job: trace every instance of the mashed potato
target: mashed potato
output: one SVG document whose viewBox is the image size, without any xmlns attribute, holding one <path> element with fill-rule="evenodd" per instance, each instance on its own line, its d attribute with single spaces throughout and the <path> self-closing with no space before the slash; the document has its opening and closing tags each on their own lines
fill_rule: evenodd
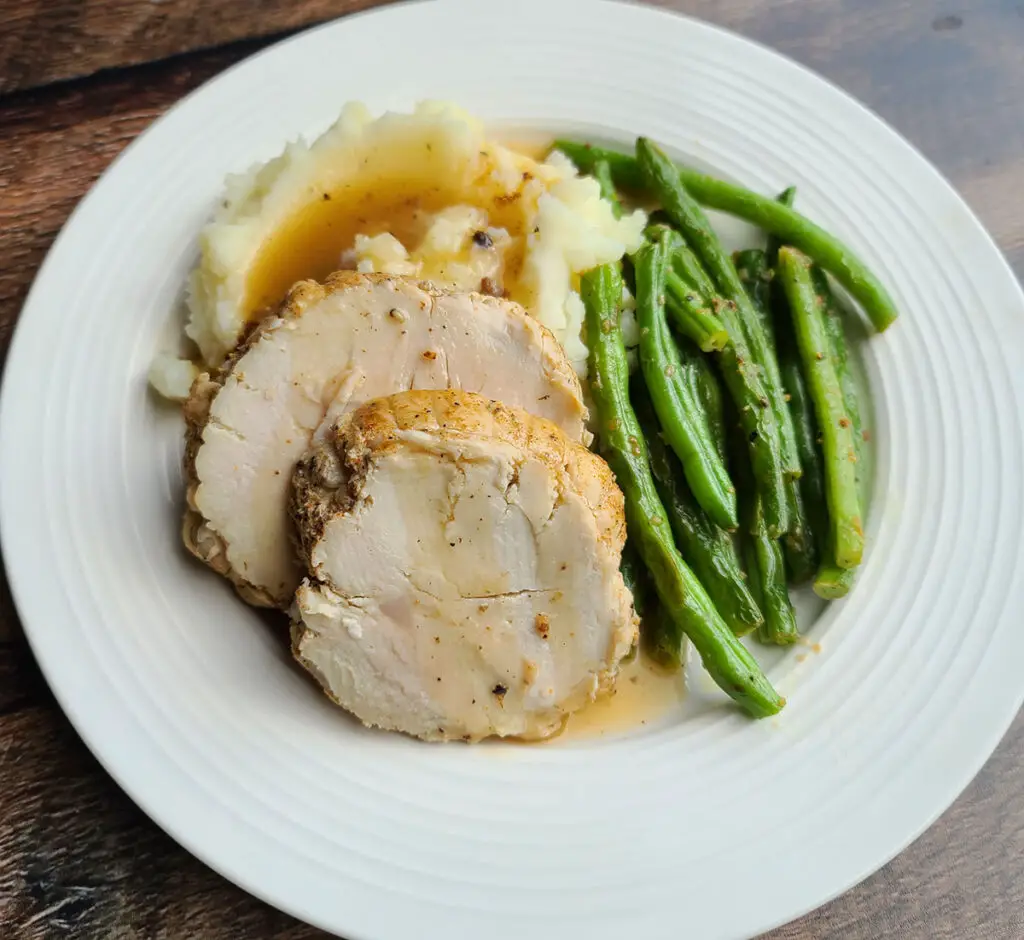
<svg viewBox="0 0 1024 940">
<path fill-rule="evenodd" d="M 409 275 L 470 290 L 480 290 L 482 285 L 496 288 L 502 284 L 509 264 L 513 240 L 506 229 L 489 226 L 487 212 L 475 206 L 461 205 L 447 208 L 424 220 L 426 228 L 425 234 L 411 252 L 390 232 L 372 236 L 356 234 L 354 251 L 341 257 L 343 263 L 354 262 L 357 270 L 364 273 L 378 272 L 396 275 Z"/>
<path fill-rule="evenodd" d="M 555 333 L 580 376 L 585 375 L 587 350 L 580 337 L 584 311 L 577 289 L 579 273 L 638 248 L 646 219 L 642 211 L 616 221 L 595 180 L 576 176 L 572 167 L 556 153 L 543 165 L 565 175 L 541 185 L 524 199 L 524 235 L 512 235 L 504 228 L 488 227 L 488 215 L 478 208 L 462 205 L 442 210 L 433 217 L 422 241 L 411 250 L 389 233 L 372 237 L 357 235 L 353 257 L 359 271 L 415 275 L 472 291 L 496 288 L 524 305 L 529 312 Z M 509 277 L 510 257 L 522 258 L 518 272 Z"/>
<path fill-rule="evenodd" d="M 639 247 L 646 218 L 641 210 L 616 220 L 593 178 L 579 177 L 571 163 L 556 152 L 543 162 L 487 139 L 482 124 L 452 104 L 425 101 L 410 114 L 389 113 L 374 119 L 362 104 L 347 105 L 338 121 L 311 145 L 301 141 L 288 145 L 280 156 L 228 179 L 218 211 L 200 235 L 201 261 L 189 279 L 187 335 L 196 343 L 204 366 L 215 367 L 232 351 L 249 323 L 274 308 L 292 282 L 307 277 L 319 278 L 339 267 L 415 276 L 462 288 L 502 294 L 520 302 L 561 341 L 579 374 L 586 374 L 586 349 L 579 336 L 584 312 L 577 290 L 579 273 L 595 265 L 616 260 Z M 180 361 L 161 356 L 150 376 L 156 389 L 171 397 L 185 397 L 184 382 L 195 370 Z"/>
</svg>

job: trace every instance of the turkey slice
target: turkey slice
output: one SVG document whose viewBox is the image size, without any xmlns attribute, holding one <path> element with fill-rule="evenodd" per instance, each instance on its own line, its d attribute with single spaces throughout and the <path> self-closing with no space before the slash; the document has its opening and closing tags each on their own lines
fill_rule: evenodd
<svg viewBox="0 0 1024 940">
<path fill-rule="evenodd" d="M 327 414 L 327 424 L 369 400 L 408 389 L 466 389 L 528 410 L 553 421 L 574 441 L 589 441 L 579 382 L 556 339 L 515 303 L 474 293 L 454 293 L 403 278 L 342 272 L 329 277 L 324 285 L 309 281 L 294 286 L 278 315 L 264 321 L 215 376 L 200 375 L 185 406 L 188 428 L 186 455 L 187 509 L 182 535 L 189 550 L 233 581 L 244 599 L 262 606 L 288 606 L 300 579 L 286 508 L 291 473 Z"/>
<path fill-rule="evenodd" d="M 310 578 L 297 590 L 293 630 L 293 652 L 332 698 L 367 724 L 435 740 L 477 740 L 491 735 L 542 738 L 560 729 L 567 715 L 613 685 L 619 661 L 635 642 L 637 625 L 619 566 L 625 535 L 624 500 L 606 463 L 548 421 L 468 392 L 407 392 L 374 401 L 341 419 L 296 467 L 292 508 Z"/>
</svg>

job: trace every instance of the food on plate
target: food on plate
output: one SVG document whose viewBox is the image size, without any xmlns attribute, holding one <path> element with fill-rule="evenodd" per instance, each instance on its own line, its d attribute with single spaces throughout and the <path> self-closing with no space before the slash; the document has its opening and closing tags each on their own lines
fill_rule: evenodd
<svg viewBox="0 0 1024 940">
<path fill-rule="evenodd" d="M 291 471 L 306 451 L 318 427 L 369 400 L 412 388 L 466 388 L 550 419 L 578 443 L 590 441 L 579 382 L 560 345 L 547 330 L 515 303 L 474 293 L 450 292 L 405 278 L 344 272 L 330 276 L 323 285 L 308 280 L 295 285 L 277 314 L 262 321 L 219 371 L 199 378 L 186 405 L 188 428 L 186 471 L 188 488 L 184 538 L 191 551 L 235 583 L 243 597 L 257 605 L 288 607 L 302 574 L 291 544 L 286 508 Z"/>
<path fill-rule="evenodd" d="M 803 471 L 793 411 L 790 407 L 779 361 L 778 344 L 771 312 L 774 269 L 769 263 L 767 251 L 757 248 L 739 251 L 733 254 L 733 264 L 743 288 L 749 298 L 749 310 L 756 318 L 756 328 L 748 332 L 752 340 L 750 348 L 765 377 L 765 384 L 772 396 L 773 408 L 784 420 L 780 425 L 780 443 L 788 456 L 787 461 L 796 472 L 790 474 L 784 482 L 789 526 L 780 543 L 780 547 L 792 557 L 809 551 L 805 543 L 813 537 L 800 484 Z M 777 265 L 777 249 L 774 260 Z"/>
<path fill-rule="evenodd" d="M 689 372 L 685 371 L 665 313 L 665 275 L 670 258 L 668 238 L 662 235 L 658 241 L 645 246 L 634 257 L 637 323 L 640 330 L 639 357 L 644 378 L 667 441 L 681 462 L 686 480 L 696 499 L 714 522 L 725 529 L 734 529 L 738 526 L 735 489 L 732 485 L 723 455 L 719 453 L 710 426 L 704 416 L 698 389 Z"/>
<path fill-rule="evenodd" d="M 624 583 L 632 598 L 633 608 L 638 620 L 646 622 L 651 621 L 660 613 L 660 602 L 657 597 L 649 574 L 633 545 L 624 545 L 620 563 L 620 570 Z M 627 664 L 635 660 L 639 653 L 639 635 L 633 648 L 622 663 Z"/>
<path fill-rule="evenodd" d="M 718 316 L 711 308 L 712 295 L 704 296 L 694 286 L 696 279 L 688 265 L 698 265 L 681 235 L 670 226 L 662 222 L 649 224 L 645 232 L 648 241 L 656 242 L 662 237 L 666 238 L 671 258 L 665 270 L 665 306 L 676 330 L 689 339 L 704 352 L 712 352 L 720 350 L 727 344 L 729 337 L 724 325 Z"/>
<path fill-rule="evenodd" d="M 625 532 L 622 495 L 606 463 L 551 422 L 469 392 L 416 390 L 374 400 L 335 421 L 296 469 L 293 514 L 310 577 L 297 591 L 293 643 L 295 655 L 331 696 L 365 723 L 434 740 L 475 740 L 492 735 L 542 739 L 561 729 L 566 717 L 612 684 L 618 663 L 632 648 L 638 628 L 619 567 Z"/>
<path fill-rule="evenodd" d="M 788 531 L 785 469 L 780 447 L 779 430 L 772 410 L 764 404 L 770 402 L 764 376 L 754 361 L 740 317 L 740 309 L 736 301 L 723 295 L 715 279 L 705 268 L 705 259 L 697 257 L 696 242 L 702 243 L 706 254 L 716 269 L 732 269 L 732 263 L 719 244 L 700 208 L 684 193 L 674 197 L 687 218 L 687 237 L 673 243 L 672 266 L 687 286 L 708 302 L 716 312 L 727 332 L 728 340 L 718 352 L 720 373 L 738 418 L 743 427 L 769 524 L 778 535 Z M 730 279 L 728 290 L 735 288 Z"/>
<path fill-rule="evenodd" d="M 354 104 L 313 144 L 293 143 L 279 157 L 229 181 L 224 199 L 201 237 L 201 259 L 189 282 L 187 334 L 199 350 L 194 360 L 158 357 L 150 382 L 168 398 L 184 398 L 187 423 L 185 544 L 254 604 L 289 611 L 294 655 L 332 698 L 367 724 L 433 740 L 550 737 L 592 699 L 613 694 L 625 663 L 677 673 L 692 645 L 713 680 L 753 718 L 777 714 L 785 704 L 741 638 L 787 647 L 800 639 L 789 586 L 806 582 L 830 601 L 851 590 L 863 553 L 865 431 L 834 276 L 881 331 L 897 314 L 883 286 L 847 247 L 793 209 L 794 187 L 773 199 L 675 164 L 651 141 L 638 137 L 634 155 L 563 140 L 545 158 L 490 139 L 479 122 L 451 104 L 425 103 L 409 114 L 374 118 Z M 706 218 L 704 207 L 731 212 L 767 230 L 768 243 L 729 254 Z"/>
<path fill-rule="evenodd" d="M 678 522 L 680 496 L 690 495 L 692 512 L 726 535 L 713 503 L 686 491 L 689 476 L 666 468 L 667 442 L 685 459 L 693 444 L 679 436 L 679 418 L 702 417 L 720 455 L 727 435 L 734 437 L 729 469 L 741 511 L 740 538 L 750 591 L 762 620 L 757 636 L 762 643 L 787 646 L 800 638 L 786 581 L 805 581 L 817 567 L 814 590 L 827 600 L 843 596 L 850 589 L 863 552 L 861 469 L 865 439 L 840 309 L 825 269 L 786 241 L 790 236 L 828 264 L 844 267 L 835 276 L 857 292 L 881 329 L 896 316 L 884 289 L 846 247 L 791 210 L 796 190 L 789 187 L 774 204 L 737 187 L 677 167 L 649 140 L 638 138 L 635 159 L 585 145 L 558 143 L 583 166 L 597 166 L 607 198 L 619 183 L 646 188 L 646 196 L 662 203 L 651 218 L 668 219 L 647 228 L 648 244 L 631 257 L 629 266 L 636 288 L 641 382 L 635 383 L 632 402 L 624 378 L 620 303 L 615 298 L 618 269 L 608 264 L 585 274 L 582 282 L 592 363 L 590 379 L 600 437 L 626 496 L 630 532 L 669 612 L 677 613 L 674 630 L 664 625 L 643 631 L 663 658 L 673 658 L 681 636 L 688 635 L 719 684 L 753 714 L 769 714 L 781 705 L 771 701 L 766 681 L 745 662 L 741 670 L 760 692 L 753 697 L 730 672 L 715 673 L 715 657 L 728 656 L 731 644 L 712 619 L 687 617 L 673 607 L 672 592 L 693 573 L 709 594 L 722 585 L 704 570 L 706 541 L 694 541 Z M 732 396 L 724 415 L 712 370 L 690 371 L 684 365 L 701 357 L 693 330 L 682 324 L 675 341 L 661 329 L 671 298 L 668 270 L 720 316 L 729 336 L 717 355 L 720 374 Z M 696 198 L 772 225 L 767 248 L 741 251 L 728 258 Z M 652 474 L 668 502 L 680 553 L 676 556 L 650 533 L 665 523 L 665 510 L 647 486 Z M 747 625 L 725 615 L 734 633 L 746 632 Z M 629 434 L 635 422 L 634 402 L 642 417 L 640 434 Z"/>
<path fill-rule="evenodd" d="M 761 643 L 780 646 L 790 645 L 800 640 L 795 611 L 790 597 L 784 549 L 787 539 L 797 536 L 802 538 L 803 532 L 797 528 L 797 516 L 790 515 L 790 531 L 779 540 L 769 533 L 762 510 L 760 495 L 753 481 L 750 463 L 745 457 L 746 446 L 739 428 L 733 425 L 729 442 L 733 457 L 731 465 L 740 497 L 740 511 L 748 586 L 761 614 L 757 638 Z"/>
<path fill-rule="evenodd" d="M 593 178 L 579 176 L 571 163 L 559 154 L 542 161 L 488 139 L 482 124 L 454 105 L 427 101 L 408 114 L 389 113 L 375 119 L 362 104 L 347 105 L 338 121 L 313 143 L 293 142 L 276 159 L 229 178 L 217 211 L 200 236 L 201 260 L 189 279 L 187 335 L 194 340 L 207 367 L 217 367 L 241 339 L 249 323 L 277 307 L 292 284 L 307 277 L 320 280 L 339 268 L 418 277 L 462 289 L 481 290 L 521 302 L 557 337 L 578 369 L 585 368 L 586 352 L 579 337 L 582 311 L 575 288 L 576 274 L 596 264 L 616 259 L 639 246 L 646 217 L 640 210 L 616 219 Z M 160 372 L 168 391 L 174 376 Z"/>
<path fill-rule="evenodd" d="M 786 431 L 792 429 L 780 388 L 776 388 L 765 360 L 769 355 L 763 330 L 734 266 L 698 205 L 682 185 L 674 164 L 645 138 L 637 140 L 637 158 L 646 183 L 657 195 L 663 209 L 688 242 L 716 288 L 723 302 L 722 313 L 728 333 L 743 337 L 744 342 L 737 352 L 738 367 L 759 378 L 757 389 L 758 410 L 767 417 L 750 442 L 751 457 L 759 466 L 758 483 L 763 483 L 762 509 L 769 531 L 774 539 L 789 531 L 788 504 L 786 500 L 787 482 L 799 473 L 798 457 Z M 733 383 L 740 408 L 749 403 L 750 383 Z M 769 402 L 770 412 L 762 405 L 763 400 Z"/>
<path fill-rule="evenodd" d="M 815 288 L 816 302 L 821 304 L 829 342 L 827 352 L 834 364 L 842 392 L 843 404 L 852 431 L 855 463 L 855 474 L 858 490 L 863 488 L 862 470 L 865 447 L 865 439 L 860 410 L 857 384 L 851 372 L 847 342 L 842 320 L 842 313 L 827 279 L 820 268 L 812 267 L 811 274 Z M 826 555 L 815 579 L 814 589 L 822 598 L 831 599 L 844 596 L 850 590 L 857 567 L 842 568 L 837 564 L 834 554 L 834 544 L 825 540 Z M 827 518 L 827 506 L 822 515 Z"/>
<path fill-rule="evenodd" d="M 647 640 L 657 658 L 669 665 L 679 665 L 685 637 L 693 643 L 705 667 L 717 684 L 754 718 L 774 715 L 786 704 L 763 675 L 756 661 L 724 622 L 702 585 L 683 559 L 676 547 L 650 472 L 643 434 L 629 399 L 629 372 L 620 330 L 616 328 L 621 292 L 620 276 L 613 265 L 604 265 L 585 274 L 581 282 L 590 352 L 591 389 L 603 451 L 625 496 L 626 516 L 639 553 L 650 572 L 658 594 L 669 613 L 662 633 Z"/>
<path fill-rule="evenodd" d="M 197 364 L 189 359 L 182 358 L 169 352 L 161 352 L 156 355 L 148 370 L 148 383 L 160 397 L 173 401 L 184 401 L 188 396 L 194 382 L 202 370 Z"/>
<path fill-rule="evenodd" d="M 676 170 L 687 193 L 703 207 L 724 212 L 750 222 L 786 244 L 790 244 L 802 251 L 842 285 L 859 304 L 875 328 L 881 332 L 893 324 L 899 315 L 896 306 L 885 287 L 867 266 L 843 243 L 810 220 L 783 203 L 730 182 L 714 178 L 677 163 Z M 567 156 L 581 172 L 589 172 L 597 161 L 606 161 L 616 185 L 636 191 L 644 187 L 641 170 L 635 156 L 579 142 L 558 139 L 553 147 Z"/>
<path fill-rule="evenodd" d="M 760 606 L 752 595 L 747 574 L 741 564 L 734 538 L 729 532 L 716 525 L 701 509 L 687 486 L 678 461 L 665 443 L 649 394 L 642 381 L 634 380 L 631 386 L 630 398 L 647 445 L 650 469 L 669 524 L 681 554 L 697 576 L 725 622 L 737 636 L 748 635 L 765 621 Z"/>
<path fill-rule="evenodd" d="M 825 472 L 826 496 L 831 519 L 826 554 L 841 569 L 852 569 L 860 564 L 863 551 L 863 533 L 857 472 L 857 449 L 854 439 L 854 427 L 840 381 L 836 351 L 830 339 L 824 302 L 818 293 L 811 263 L 802 253 L 788 245 L 779 249 L 778 269 L 781 283 L 790 308 L 799 351 L 806 368 L 810 396 L 819 420 Z"/>
<path fill-rule="evenodd" d="M 728 333 L 721 321 L 710 308 L 705 299 L 688 287 L 671 266 L 666 269 L 666 309 L 677 329 L 695 343 L 702 352 L 718 351 L 724 347 L 728 341 Z"/>
<path fill-rule="evenodd" d="M 801 468 L 801 476 L 798 481 L 803 527 L 797 539 L 788 534 L 783 540 L 783 548 L 790 579 L 795 583 L 803 583 L 813 578 L 820 558 L 827 520 L 817 420 L 810 399 L 795 343 L 788 330 L 781 330 L 776 333 L 778 340 L 777 347 L 782 379 L 793 420 Z"/>
</svg>

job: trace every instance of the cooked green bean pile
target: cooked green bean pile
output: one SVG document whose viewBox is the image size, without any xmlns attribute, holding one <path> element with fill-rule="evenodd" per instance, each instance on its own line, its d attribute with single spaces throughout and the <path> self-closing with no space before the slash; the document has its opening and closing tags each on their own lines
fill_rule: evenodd
<svg viewBox="0 0 1024 940">
<path fill-rule="evenodd" d="M 628 261 L 639 329 L 639 368 L 631 381 L 620 327 L 622 276 L 618 265 L 602 265 L 581 278 L 592 396 L 599 444 L 625 494 L 628 540 L 623 570 L 636 594 L 643 648 L 662 665 L 679 668 L 688 638 L 717 684 L 754 718 L 776 714 L 784 704 L 739 638 L 749 633 L 764 644 L 789 645 L 800 638 L 788 587 L 810 580 L 819 597 L 837 599 L 849 592 L 864 551 L 861 464 L 865 439 L 843 321 L 846 315 L 832 292 L 830 275 L 847 289 L 879 331 L 891 325 L 897 314 L 884 287 L 847 247 L 793 209 L 794 187 L 773 200 L 673 163 L 648 139 L 638 138 L 635 156 L 569 141 L 555 143 L 583 172 L 593 173 L 617 216 L 623 210 L 618 188 L 657 204 L 643 245 Z M 767 231 L 768 246 L 727 254 L 708 221 L 704 207 L 729 212 Z"/>
</svg>

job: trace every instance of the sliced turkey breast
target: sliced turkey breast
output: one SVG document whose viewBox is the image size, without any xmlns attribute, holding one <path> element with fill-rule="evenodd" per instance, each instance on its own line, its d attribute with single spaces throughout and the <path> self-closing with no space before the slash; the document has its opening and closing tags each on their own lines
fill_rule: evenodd
<svg viewBox="0 0 1024 940">
<path fill-rule="evenodd" d="M 264 321 L 215 376 L 200 375 L 185 406 L 188 428 L 185 468 L 188 481 L 184 541 L 191 551 L 234 582 L 244 599 L 261 606 L 288 606 L 300 579 L 286 509 L 291 471 L 327 414 L 328 422 L 371 399 L 410 389 L 468 389 L 551 419 L 574 441 L 589 441 L 579 382 L 556 339 L 515 303 L 473 293 L 453 293 L 402 278 L 344 272 L 333 275 L 324 284 L 301 282 L 293 288 L 278 315 Z"/>
<path fill-rule="evenodd" d="M 477 740 L 491 735 L 542 738 L 560 729 L 566 716 L 612 686 L 620 659 L 629 651 L 638 633 L 631 597 L 618 570 L 625 533 L 624 498 L 606 463 L 550 422 L 471 393 L 416 390 L 373 401 L 341 419 L 295 468 L 292 510 L 310 577 L 297 590 L 292 637 L 294 654 L 333 699 L 367 724 L 432 740 Z"/>
</svg>

